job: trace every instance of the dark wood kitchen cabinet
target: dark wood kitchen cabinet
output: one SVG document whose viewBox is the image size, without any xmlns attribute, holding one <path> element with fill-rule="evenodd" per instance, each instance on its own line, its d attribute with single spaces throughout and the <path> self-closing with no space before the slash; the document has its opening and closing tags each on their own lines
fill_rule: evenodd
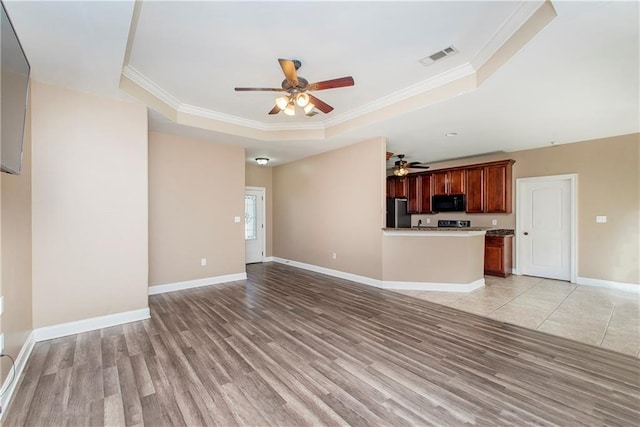
<svg viewBox="0 0 640 427">
<path fill-rule="evenodd" d="M 387 197 L 393 198 L 396 197 L 407 197 L 406 184 L 406 177 L 389 176 L 387 179 Z"/>
<path fill-rule="evenodd" d="M 505 277 L 511 274 L 512 266 L 512 249 L 513 235 L 508 235 L 506 236 L 485 236 L 484 267 L 484 274 Z"/>
<path fill-rule="evenodd" d="M 433 195 L 450 194 L 465 194 L 465 169 L 452 169 L 450 170 L 444 170 L 433 173 Z"/>
<path fill-rule="evenodd" d="M 407 212 L 413 214 L 420 214 L 431 213 L 431 174 L 411 174 L 406 177 L 407 187 Z"/>
<path fill-rule="evenodd" d="M 512 213 L 512 165 L 516 162 L 513 160 L 509 160 L 476 165 L 466 168 L 466 213 Z"/>
</svg>

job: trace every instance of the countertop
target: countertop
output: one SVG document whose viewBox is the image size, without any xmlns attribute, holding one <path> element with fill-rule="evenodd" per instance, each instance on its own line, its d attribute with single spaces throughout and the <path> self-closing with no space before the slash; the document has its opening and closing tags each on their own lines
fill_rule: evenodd
<svg viewBox="0 0 640 427">
<path fill-rule="evenodd" d="M 383 228 L 382 231 L 393 231 L 422 232 L 426 231 L 431 232 L 457 232 L 480 231 L 486 231 L 486 235 L 491 236 L 505 236 L 514 234 L 514 230 L 510 229 L 500 229 L 489 227 L 431 227 L 424 227 L 416 228 L 418 227 L 406 228 Z"/>
</svg>

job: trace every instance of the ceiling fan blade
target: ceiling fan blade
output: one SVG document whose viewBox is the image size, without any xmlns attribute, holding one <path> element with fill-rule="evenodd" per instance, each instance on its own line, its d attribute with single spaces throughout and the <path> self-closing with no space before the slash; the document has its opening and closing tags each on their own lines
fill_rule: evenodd
<svg viewBox="0 0 640 427">
<path fill-rule="evenodd" d="M 276 104 L 274 107 L 268 114 L 272 115 L 274 114 L 278 114 L 281 110 Z"/>
<path fill-rule="evenodd" d="M 298 81 L 297 74 L 294 62 L 292 60 L 282 59 L 278 59 L 279 62 L 285 76 L 292 86 L 294 87 L 298 86 Z"/>
<path fill-rule="evenodd" d="M 310 94 L 308 94 L 311 105 L 312 104 L 319 110 L 326 114 L 327 113 L 331 112 L 334 108 L 328 104 L 327 104 L 314 96 Z"/>
<path fill-rule="evenodd" d="M 237 87 L 233 89 L 236 91 L 268 91 L 281 92 L 285 91 L 284 89 L 280 88 L 265 88 L 245 87 Z"/>
<path fill-rule="evenodd" d="M 411 162 L 407 165 L 411 168 L 427 169 L 431 167 L 421 162 Z"/>
<path fill-rule="evenodd" d="M 309 83 L 306 90 L 312 90 L 314 91 L 351 86 L 355 85 L 352 76 L 345 77 L 339 78 L 318 82 L 313 83 Z"/>
</svg>

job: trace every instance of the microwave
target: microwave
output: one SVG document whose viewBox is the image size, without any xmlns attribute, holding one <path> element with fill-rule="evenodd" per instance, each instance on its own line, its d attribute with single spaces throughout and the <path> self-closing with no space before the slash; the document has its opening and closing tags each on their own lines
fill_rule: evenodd
<svg viewBox="0 0 640 427">
<path fill-rule="evenodd" d="M 454 212 L 465 211 L 466 207 L 466 196 L 463 194 L 455 194 L 451 195 L 436 195 L 432 196 L 432 212 Z"/>
</svg>

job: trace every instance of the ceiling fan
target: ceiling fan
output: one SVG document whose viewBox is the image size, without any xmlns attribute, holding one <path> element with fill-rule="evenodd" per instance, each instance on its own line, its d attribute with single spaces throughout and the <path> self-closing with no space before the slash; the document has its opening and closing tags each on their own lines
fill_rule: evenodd
<svg viewBox="0 0 640 427">
<path fill-rule="evenodd" d="M 395 161 L 392 171 L 395 176 L 406 176 L 410 171 L 410 169 L 429 169 L 430 166 L 425 164 L 421 162 L 408 162 L 404 160 L 405 154 L 398 154 L 397 156 L 399 160 Z"/>
<path fill-rule="evenodd" d="M 307 92 L 351 86 L 355 83 L 351 76 L 317 82 L 311 83 L 296 74 L 302 63 L 298 60 L 278 59 L 281 67 L 286 78 L 281 82 L 281 88 L 268 88 L 236 87 L 234 91 L 263 91 L 286 92 L 286 95 L 276 98 L 276 104 L 269 114 L 276 114 L 281 111 L 290 116 L 295 116 L 295 107 L 298 106 L 303 108 L 307 116 L 314 115 L 313 110 L 315 108 L 326 114 L 332 111 L 333 107 Z"/>
</svg>

